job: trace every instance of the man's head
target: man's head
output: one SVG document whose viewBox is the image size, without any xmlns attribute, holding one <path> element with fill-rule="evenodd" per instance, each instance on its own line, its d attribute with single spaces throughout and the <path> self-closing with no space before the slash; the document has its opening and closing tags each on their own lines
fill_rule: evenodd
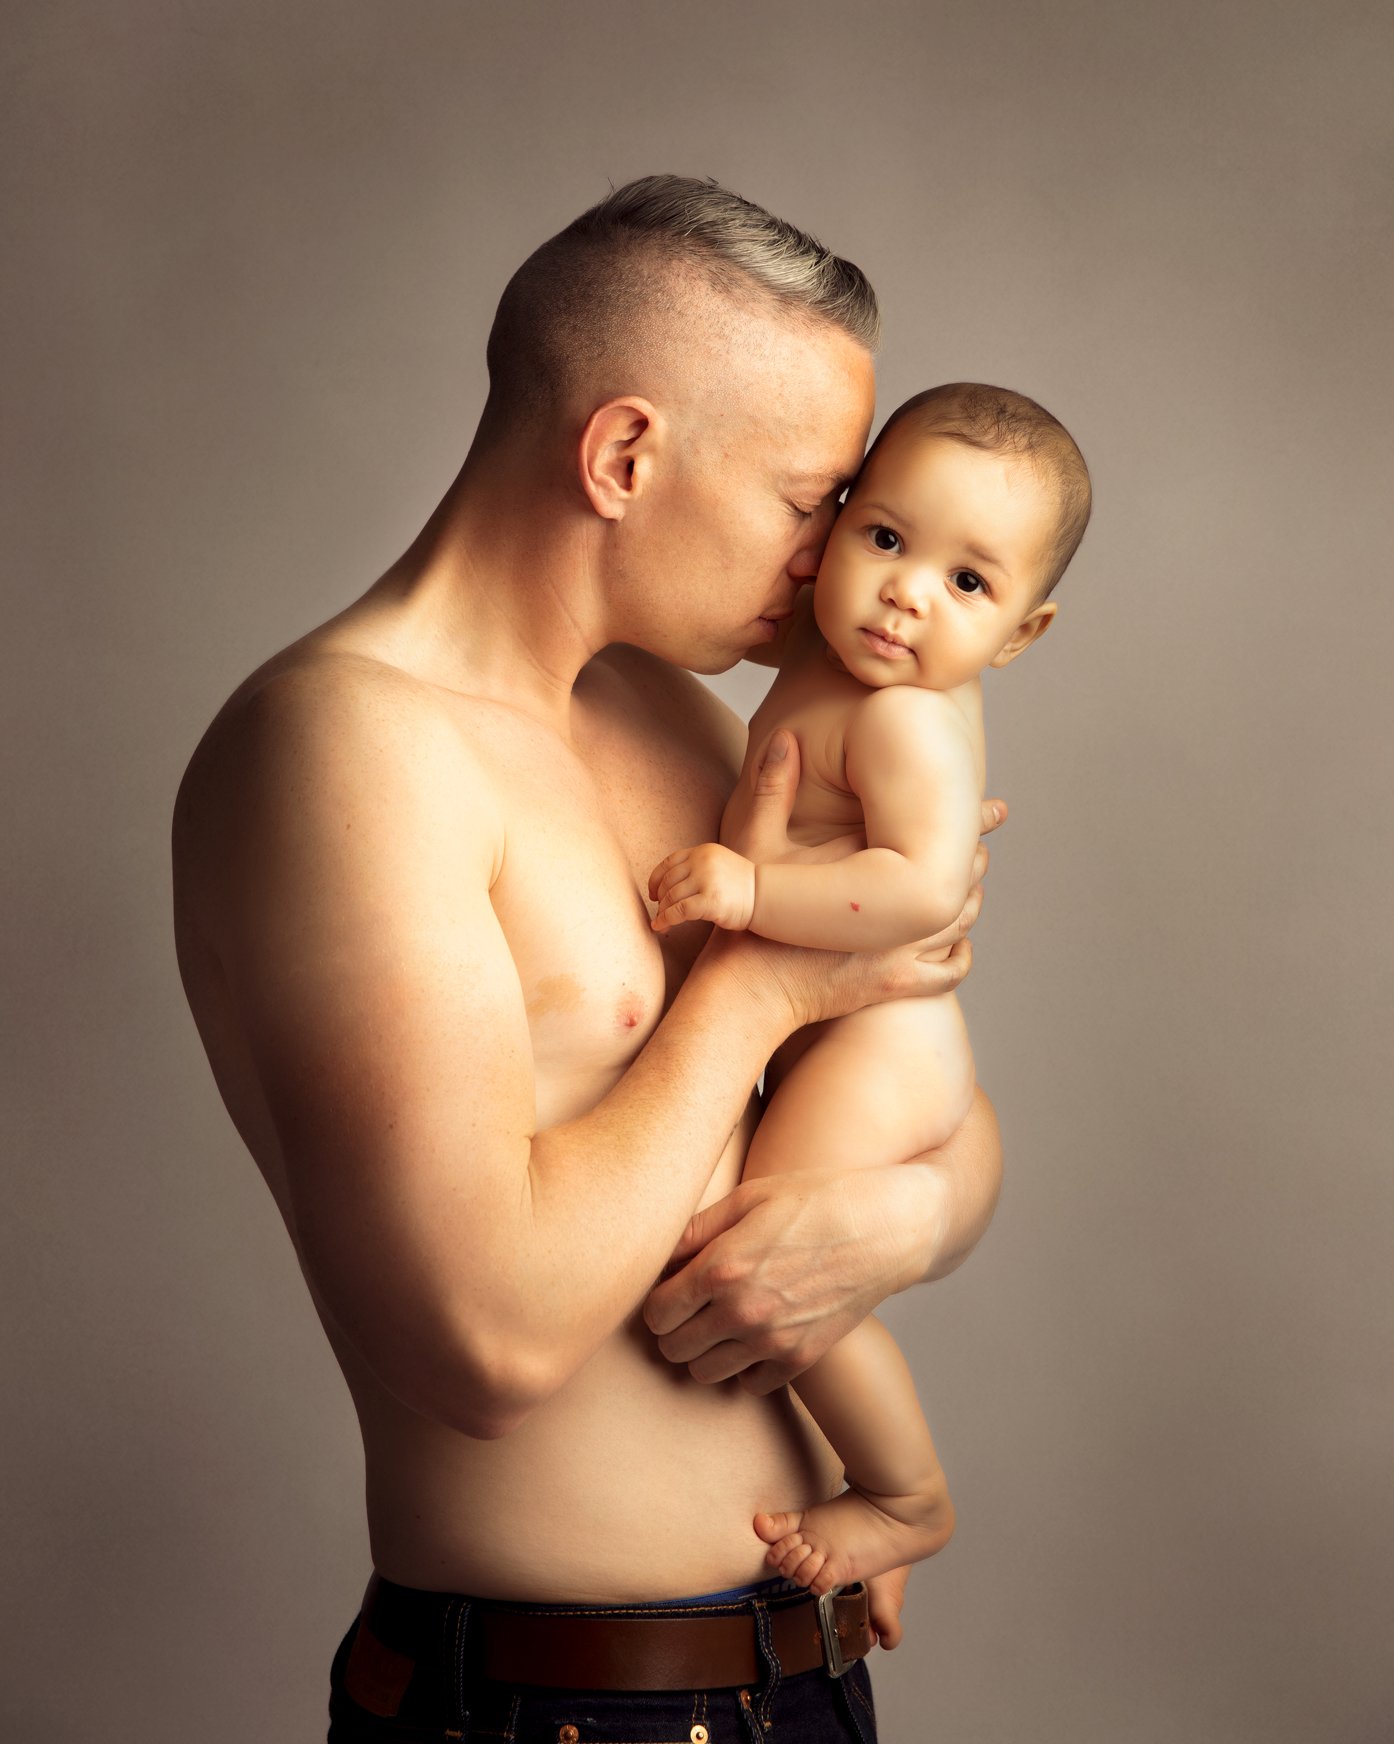
<svg viewBox="0 0 1394 1744">
<path fill-rule="evenodd" d="M 489 414 L 513 424 L 555 424 L 587 416 L 597 403 L 666 375 L 671 342 L 737 337 L 737 312 L 781 314 L 807 329 L 826 324 L 840 329 L 872 354 L 879 343 L 880 323 L 875 295 L 862 272 L 810 236 L 711 180 L 654 174 L 614 190 L 535 251 L 514 274 L 501 298 L 488 344 Z"/>
<path fill-rule="evenodd" d="M 975 677 L 987 666 L 1006 666 L 1047 629 L 1057 610 L 1049 596 L 1077 548 L 1088 520 L 1091 500 L 1088 470 L 1073 439 L 1052 415 L 1022 394 L 981 384 L 955 383 L 917 395 L 893 413 L 870 452 L 828 543 L 815 591 L 816 616 L 831 649 L 853 675 L 874 686 L 902 683 L 946 691 Z"/>
<path fill-rule="evenodd" d="M 700 670 L 721 670 L 773 630 L 767 620 L 791 609 L 796 586 L 814 574 L 838 494 L 859 463 L 875 397 L 871 356 L 880 326 L 874 294 L 860 271 L 793 227 L 712 182 L 654 175 L 617 190 L 536 251 L 514 276 L 503 294 L 489 343 L 490 390 L 479 438 L 490 451 L 520 458 L 567 493 L 620 638 Z"/>
</svg>

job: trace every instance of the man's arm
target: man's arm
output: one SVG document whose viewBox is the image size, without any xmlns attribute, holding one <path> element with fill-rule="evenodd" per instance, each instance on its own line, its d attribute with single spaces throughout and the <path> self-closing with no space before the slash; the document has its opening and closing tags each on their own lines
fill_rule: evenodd
<svg viewBox="0 0 1394 1744">
<path fill-rule="evenodd" d="M 770 1052 L 805 1016 L 805 1003 L 860 1004 L 870 992 L 924 978 L 906 965 L 849 958 L 838 991 L 797 953 L 751 940 L 714 940 L 628 1072 L 588 1114 L 543 1132 L 536 1129 L 530 1038 L 516 969 L 488 896 L 507 848 L 490 781 L 462 749 L 458 725 L 396 679 L 366 687 L 320 671 L 271 681 L 238 723 L 233 780 L 222 783 L 221 867 L 208 931 L 283 1147 L 300 1259 L 326 1307 L 385 1385 L 412 1408 L 475 1436 L 501 1435 L 558 1388 L 638 1304 L 681 1232 Z"/>
</svg>

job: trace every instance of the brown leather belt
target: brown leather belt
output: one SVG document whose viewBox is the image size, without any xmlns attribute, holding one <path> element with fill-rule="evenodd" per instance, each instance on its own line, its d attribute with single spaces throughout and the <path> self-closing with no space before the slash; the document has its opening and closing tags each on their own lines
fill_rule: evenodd
<svg viewBox="0 0 1394 1744">
<path fill-rule="evenodd" d="M 765 1672 L 758 1639 L 764 1626 L 785 1677 L 822 1667 L 837 1677 L 873 1646 L 866 1588 L 860 1583 L 818 1599 L 805 1595 L 764 1601 L 753 1615 L 749 1602 L 732 1601 L 730 1610 L 703 1606 L 700 1614 L 677 1616 L 605 1606 L 590 1615 L 579 1609 L 532 1609 L 477 1600 L 470 1603 L 468 1625 L 469 1661 L 475 1674 L 491 1680 L 559 1688 L 623 1690 L 684 1690 L 760 1684 Z M 355 1683 L 353 1660 L 366 1672 L 385 1658 L 398 1660 L 406 1645 L 393 1614 L 392 1596 L 374 1576 L 365 1595 L 359 1631 L 350 1662 L 349 1680 Z"/>
</svg>

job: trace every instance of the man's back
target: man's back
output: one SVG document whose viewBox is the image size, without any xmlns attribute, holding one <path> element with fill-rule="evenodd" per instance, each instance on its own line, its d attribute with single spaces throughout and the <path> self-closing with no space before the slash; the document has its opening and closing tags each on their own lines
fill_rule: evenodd
<svg viewBox="0 0 1394 1744">
<path fill-rule="evenodd" d="M 411 1125 L 410 1148 L 445 1144 L 471 1127 L 457 1100 L 508 1096 L 510 1064 L 529 1082 L 528 1130 L 553 1128 L 586 1112 L 612 1087 L 651 1033 L 702 941 L 693 927 L 660 944 L 650 930 L 639 882 L 672 843 L 711 836 L 739 765 L 744 729 L 692 678 L 632 650 L 607 650 L 577 680 L 568 739 L 525 710 L 461 694 L 412 674 L 407 628 L 377 606 L 356 609 L 266 666 L 235 694 L 192 761 L 175 818 L 177 926 L 181 972 L 221 1090 L 283 1213 L 358 1410 L 365 1440 L 370 1531 L 377 1569 L 404 1584 L 501 1596 L 618 1600 L 653 1595 L 656 1569 L 670 1592 L 709 1590 L 758 1575 L 762 1551 L 748 1524 L 755 1510 L 789 1494 L 832 1493 L 838 1472 L 826 1448 L 788 1397 L 754 1398 L 735 1383 L 702 1387 L 662 1360 L 633 1316 L 552 1396 L 501 1439 L 472 1436 L 397 1397 L 315 1287 L 314 1195 L 332 1190 L 332 1161 L 306 1169 L 277 1084 L 281 1024 L 294 1022 L 296 959 L 306 926 L 325 930 L 315 950 L 358 948 L 364 1005 L 335 1015 L 345 1051 L 326 1036 L 314 1069 L 350 1074 L 327 1094 L 356 1127 L 354 1169 L 400 1167 L 397 1142 L 361 1154 L 379 1116 L 363 1074 L 377 1029 L 395 1094 L 416 1075 L 423 1106 L 390 1115 Z M 456 1009 L 447 997 L 430 1020 L 433 977 L 488 976 L 506 1036 L 440 1033 Z M 715 1200 L 736 1185 L 753 1110 L 729 1142 L 702 1199 Z M 441 1160 L 441 1190 L 469 1198 L 474 1159 L 467 1141 Z M 311 855 L 323 863 L 303 868 L 301 899 L 249 865 Z M 470 903 L 482 884 L 504 954 L 481 952 Z M 261 990 L 238 986 L 251 936 L 287 958 L 252 974 Z M 605 1268 L 606 1249 L 558 1250 L 555 1268 Z M 402 951 L 430 972 L 395 974 L 390 959 Z M 403 1077 L 390 1054 L 405 1045 L 420 1052 Z M 314 913 L 343 896 L 352 913 Z M 398 1005 L 421 1001 L 424 1028 Z M 377 1260 L 369 1229 L 358 1264 Z"/>
</svg>

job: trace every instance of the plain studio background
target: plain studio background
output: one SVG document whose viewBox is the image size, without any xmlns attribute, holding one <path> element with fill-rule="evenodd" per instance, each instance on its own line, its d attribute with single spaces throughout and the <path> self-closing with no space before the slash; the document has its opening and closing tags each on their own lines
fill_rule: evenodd
<svg viewBox="0 0 1394 1744">
<path fill-rule="evenodd" d="M 991 788 L 1009 799 L 967 1000 L 980 1066 L 1007 1133 L 1007 1188 L 992 1234 L 961 1274 L 893 1304 L 953 1480 L 962 1525 L 949 1552 L 913 1577 L 907 1646 L 874 1664 L 887 1744 L 1375 1742 L 1394 1726 L 1390 1261 L 1387 665 L 1390 623 L 1390 13 L 1377 5 L 833 4 L 181 4 L 12 4 L 4 67 L 8 200 L 5 734 L 8 1254 L 4 1261 L 5 1739 L 295 1744 L 322 1736 L 327 1663 L 368 1574 L 355 1421 L 270 1200 L 221 1109 L 178 988 L 168 921 L 167 815 L 187 754 L 224 695 L 255 663 L 363 590 L 406 545 L 458 466 L 482 398 L 484 335 L 501 286 L 524 254 L 615 183 L 660 168 L 713 175 L 816 232 L 867 268 L 885 304 L 881 411 L 936 380 L 987 378 L 1037 395 L 1074 429 L 1094 469 L 1099 507 L 1049 639 L 990 687 Z M 748 711 L 763 675 L 747 668 L 716 687 Z"/>
</svg>

